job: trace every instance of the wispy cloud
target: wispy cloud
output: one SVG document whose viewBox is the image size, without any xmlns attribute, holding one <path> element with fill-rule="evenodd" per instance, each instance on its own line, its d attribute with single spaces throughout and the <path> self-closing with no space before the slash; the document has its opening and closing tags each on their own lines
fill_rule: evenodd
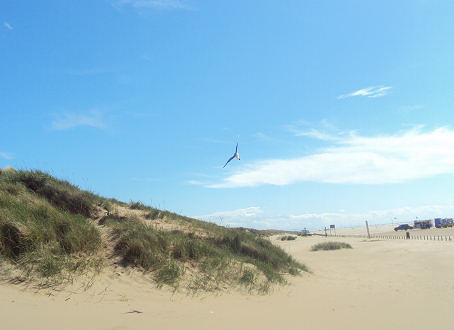
<svg viewBox="0 0 454 330">
<path fill-rule="evenodd" d="M 13 28 L 9 23 L 5 21 L 4 23 L 3 21 L 3 26 L 9 30 L 13 30 Z"/>
<path fill-rule="evenodd" d="M 338 96 L 338 99 L 340 99 L 357 96 L 365 96 L 371 98 L 375 98 L 384 96 L 388 94 L 389 94 L 390 90 L 392 87 L 388 86 L 372 86 L 349 93 Z"/>
<path fill-rule="evenodd" d="M 264 133 L 260 132 L 257 132 L 252 135 L 252 136 L 258 140 L 264 142 L 269 142 L 275 140 L 272 137 Z"/>
<path fill-rule="evenodd" d="M 262 213 L 261 207 L 257 207 L 253 206 L 255 207 L 251 207 L 240 209 L 225 211 L 217 212 L 197 217 L 200 218 L 206 218 L 225 217 L 231 218 L 234 217 L 252 217 L 257 216 L 257 215 Z"/>
<path fill-rule="evenodd" d="M 402 106 L 398 109 L 401 111 L 406 112 L 410 112 L 422 109 L 425 108 L 421 105 L 405 105 L 407 106 Z"/>
<path fill-rule="evenodd" d="M 338 141 L 345 137 L 348 134 L 354 134 L 354 131 L 346 132 L 339 129 L 325 119 L 323 119 L 316 125 L 320 128 L 309 127 L 314 125 L 310 123 L 302 120 L 283 126 L 295 136 L 303 136 L 320 140 L 327 141 Z"/>
<path fill-rule="evenodd" d="M 313 138 L 325 141 L 336 141 L 340 139 L 340 137 L 332 134 L 331 133 L 327 133 L 320 130 L 313 128 L 311 128 L 307 130 L 293 130 L 294 135 L 297 136 L 304 136 Z"/>
<path fill-rule="evenodd" d="M 191 9 L 185 2 L 177 0 L 117 0 L 113 2 L 114 7 L 119 8 L 125 6 L 129 6 L 138 9 L 152 8 L 159 9 Z"/>
<path fill-rule="evenodd" d="M 443 205 L 433 205 L 407 206 L 397 208 L 378 210 L 374 210 L 367 212 L 340 212 L 305 213 L 293 215 L 269 215 L 259 207 L 251 207 L 228 211 L 218 212 L 196 217 L 199 219 L 233 227 L 250 227 L 260 229 L 300 230 L 304 228 L 312 229 L 320 229 L 333 223 L 338 227 L 348 227 L 362 225 L 364 224 L 364 220 L 368 220 L 369 224 L 385 224 L 393 222 L 408 222 L 414 220 L 417 216 L 421 219 L 432 219 L 436 217 L 451 217 L 454 213 L 454 204 L 445 204 Z"/>
<path fill-rule="evenodd" d="M 203 185 L 208 183 L 198 180 L 189 180 L 185 182 L 186 184 L 193 185 Z"/>
<path fill-rule="evenodd" d="M 438 128 L 432 131 L 425 132 L 419 127 L 397 135 L 371 137 L 361 136 L 354 133 L 333 141 L 331 146 L 323 149 L 316 153 L 299 158 L 262 160 L 248 165 L 219 183 L 211 184 L 206 187 L 215 188 L 251 187 L 267 184 L 281 186 L 303 181 L 307 181 L 342 184 L 376 184 L 397 183 L 444 174 L 454 174 L 454 130 L 444 127 Z"/>
<path fill-rule="evenodd" d="M 253 226 L 253 222 L 258 219 L 263 212 L 260 207 L 252 206 L 254 207 L 248 207 L 246 208 L 233 210 L 216 212 L 209 214 L 198 216 L 196 218 L 206 221 L 214 222 L 222 225 L 226 225 L 234 227 L 246 226 L 251 227 Z"/>
<path fill-rule="evenodd" d="M 0 158 L 6 159 L 8 160 L 12 160 L 13 158 L 13 157 L 10 153 L 6 152 L 0 152 Z"/>
<path fill-rule="evenodd" d="M 105 124 L 103 120 L 99 111 L 93 110 L 87 114 L 83 114 L 65 113 L 57 117 L 51 124 L 52 128 L 58 130 L 66 130 L 74 128 L 80 126 L 87 126 L 97 128 L 104 128 Z"/>
</svg>

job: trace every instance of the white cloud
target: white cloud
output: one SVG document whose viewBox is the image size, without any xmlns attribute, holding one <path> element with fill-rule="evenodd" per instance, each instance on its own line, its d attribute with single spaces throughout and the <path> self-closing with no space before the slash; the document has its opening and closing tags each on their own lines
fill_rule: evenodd
<svg viewBox="0 0 454 330">
<path fill-rule="evenodd" d="M 339 137 L 331 134 L 323 132 L 317 129 L 311 128 L 311 129 L 303 131 L 299 130 L 293 130 L 294 135 L 297 136 L 306 136 L 325 141 L 335 141 L 339 140 Z"/>
<path fill-rule="evenodd" d="M 262 213 L 261 207 L 257 207 L 253 206 L 255 207 L 250 207 L 241 209 L 226 211 L 217 212 L 202 216 L 197 217 L 200 218 L 206 218 L 225 217 L 231 218 L 234 217 L 252 217 Z"/>
<path fill-rule="evenodd" d="M 448 204 L 446 205 L 425 205 L 413 207 L 403 207 L 359 213 L 350 213 L 342 210 L 338 212 L 310 213 L 306 213 L 295 215 L 268 215 L 259 207 L 250 207 L 242 209 L 214 213 L 203 216 L 195 217 L 203 220 L 214 222 L 221 225 L 227 225 L 233 227 L 245 227 L 261 229 L 301 230 L 305 228 L 312 230 L 318 230 L 335 223 L 337 228 L 346 227 L 363 226 L 366 219 L 370 225 L 403 222 L 410 222 L 417 218 L 422 219 L 432 219 L 438 217 L 453 217 L 454 213 L 454 204 Z"/>
<path fill-rule="evenodd" d="M 441 127 L 429 132 L 422 132 L 420 128 L 415 128 L 399 135 L 370 137 L 360 136 L 353 133 L 333 141 L 331 146 L 311 155 L 290 159 L 274 159 L 258 161 L 248 165 L 219 183 L 211 184 L 206 187 L 217 188 L 250 187 L 268 184 L 281 186 L 303 181 L 307 181 L 342 184 L 374 184 L 397 183 L 417 179 L 431 177 L 442 174 L 454 174 L 454 130 L 445 127 Z"/>
<path fill-rule="evenodd" d="M 206 183 L 199 180 L 190 180 L 186 181 L 186 184 L 193 185 L 202 185 L 206 184 Z"/>
<path fill-rule="evenodd" d="M 370 98 L 374 98 L 381 97 L 387 95 L 392 87 L 388 86 L 371 86 L 373 87 L 369 87 L 355 91 L 351 93 L 345 94 L 338 96 L 338 99 L 340 99 L 357 96 L 365 96 Z"/>
<path fill-rule="evenodd" d="M 51 124 L 52 128 L 59 130 L 67 130 L 75 127 L 82 126 L 88 126 L 96 128 L 104 128 L 105 125 L 101 117 L 101 114 L 97 111 L 92 111 L 88 114 L 79 114 L 65 113 L 54 120 Z"/>
<path fill-rule="evenodd" d="M 284 126 L 285 128 L 295 136 L 304 136 L 314 138 L 319 140 L 328 141 L 337 141 L 341 139 L 341 137 L 345 137 L 345 135 L 354 133 L 354 131 L 346 132 L 340 130 L 328 121 L 328 120 L 324 119 L 317 124 L 320 128 L 309 127 L 314 125 L 302 120 L 297 121 L 292 124 Z"/>
<path fill-rule="evenodd" d="M 9 30 L 13 30 L 13 28 L 9 23 L 5 21 L 3 24 L 3 26 Z"/>
<path fill-rule="evenodd" d="M 309 213 L 298 215 L 290 215 L 289 218 L 302 223 L 308 222 L 311 226 L 315 223 L 320 225 L 320 228 L 330 224 L 336 224 L 336 226 L 343 227 L 363 225 L 365 220 L 372 224 L 384 224 L 394 222 L 409 222 L 415 220 L 416 218 L 423 219 L 432 219 L 438 217 L 452 217 L 454 214 L 454 204 L 448 205 L 425 205 L 413 207 L 404 207 L 381 210 L 377 210 L 361 213 L 330 212 L 322 213 Z"/>
<path fill-rule="evenodd" d="M 175 0 L 117 0 L 119 1 L 114 1 L 113 5 L 118 8 L 124 6 L 130 6 L 137 9 L 149 8 L 168 9 L 189 9 L 188 5 L 181 1 Z"/>
<path fill-rule="evenodd" d="M 250 207 L 241 209 L 225 211 L 217 212 L 205 215 L 194 217 L 206 221 L 214 222 L 221 225 L 235 227 L 239 227 L 244 226 L 248 227 L 261 228 L 260 226 L 265 224 L 264 219 L 260 216 L 263 212 L 260 207 Z"/>
<path fill-rule="evenodd" d="M 8 160 L 12 160 L 13 158 L 13 157 L 10 153 L 4 152 L 0 152 L 0 158 L 6 159 Z"/>
</svg>

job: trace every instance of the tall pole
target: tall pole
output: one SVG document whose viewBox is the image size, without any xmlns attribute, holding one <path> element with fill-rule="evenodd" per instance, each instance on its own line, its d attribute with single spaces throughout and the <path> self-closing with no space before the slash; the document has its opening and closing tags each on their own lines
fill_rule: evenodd
<svg viewBox="0 0 454 330">
<path fill-rule="evenodd" d="M 365 221 L 367 230 L 368 237 L 370 240 L 370 234 L 369 230 L 368 221 L 367 220 Z"/>
</svg>

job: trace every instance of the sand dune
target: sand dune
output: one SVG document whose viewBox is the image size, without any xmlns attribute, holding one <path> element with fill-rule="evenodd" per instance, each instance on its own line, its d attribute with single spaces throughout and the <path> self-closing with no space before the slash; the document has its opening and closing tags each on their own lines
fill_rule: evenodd
<svg viewBox="0 0 454 330">
<path fill-rule="evenodd" d="M 271 294 L 263 296 L 254 296 L 238 292 L 192 297 L 157 289 L 138 273 L 124 273 L 120 268 L 114 276 L 100 276 L 91 288 L 85 291 L 77 286 L 60 292 L 43 291 L 34 293 L 17 286 L 3 283 L 0 287 L 0 313 L 3 329 L 268 329 L 452 329 L 454 322 L 450 314 L 454 301 L 454 242 L 403 240 L 366 240 L 359 238 L 331 238 L 327 239 L 349 242 L 354 248 L 346 250 L 310 252 L 312 244 L 328 240 L 323 237 L 300 237 L 296 240 L 282 242 L 273 237 L 274 241 L 310 268 L 313 273 L 290 279 L 290 285 L 278 288 Z"/>
</svg>

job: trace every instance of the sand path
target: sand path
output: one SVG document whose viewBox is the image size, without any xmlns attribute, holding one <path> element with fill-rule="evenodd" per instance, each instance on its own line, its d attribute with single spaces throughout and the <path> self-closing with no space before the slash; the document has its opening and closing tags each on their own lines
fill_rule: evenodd
<svg viewBox="0 0 454 330">
<path fill-rule="evenodd" d="M 310 246 L 326 239 L 322 237 L 309 237 L 278 243 L 299 260 L 305 263 L 314 273 L 291 279 L 291 285 L 280 288 L 271 295 L 253 296 L 236 292 L 217 296 L 189 297 L 181 294 L 173 295 L 164 290 L 157 290 L 137 274 L 119 274 L 113 278 L 105 276 L 99 278 L 89 290 L 78 293 L 54 292 L 49 297 L 43 292 L 35 294 L 11 285 L 0 285 L 0 315 L 3 329 L 362 329 L 454 329 L 454 320 L 450 314 L 454 301 L 454 242 L 389 240 L 385 241 L 368 241 L 357 238 L 337 238 L 331 239 L 348 242 L 354 247 L 350 250 L 310 252 Z"/>
</svg>

